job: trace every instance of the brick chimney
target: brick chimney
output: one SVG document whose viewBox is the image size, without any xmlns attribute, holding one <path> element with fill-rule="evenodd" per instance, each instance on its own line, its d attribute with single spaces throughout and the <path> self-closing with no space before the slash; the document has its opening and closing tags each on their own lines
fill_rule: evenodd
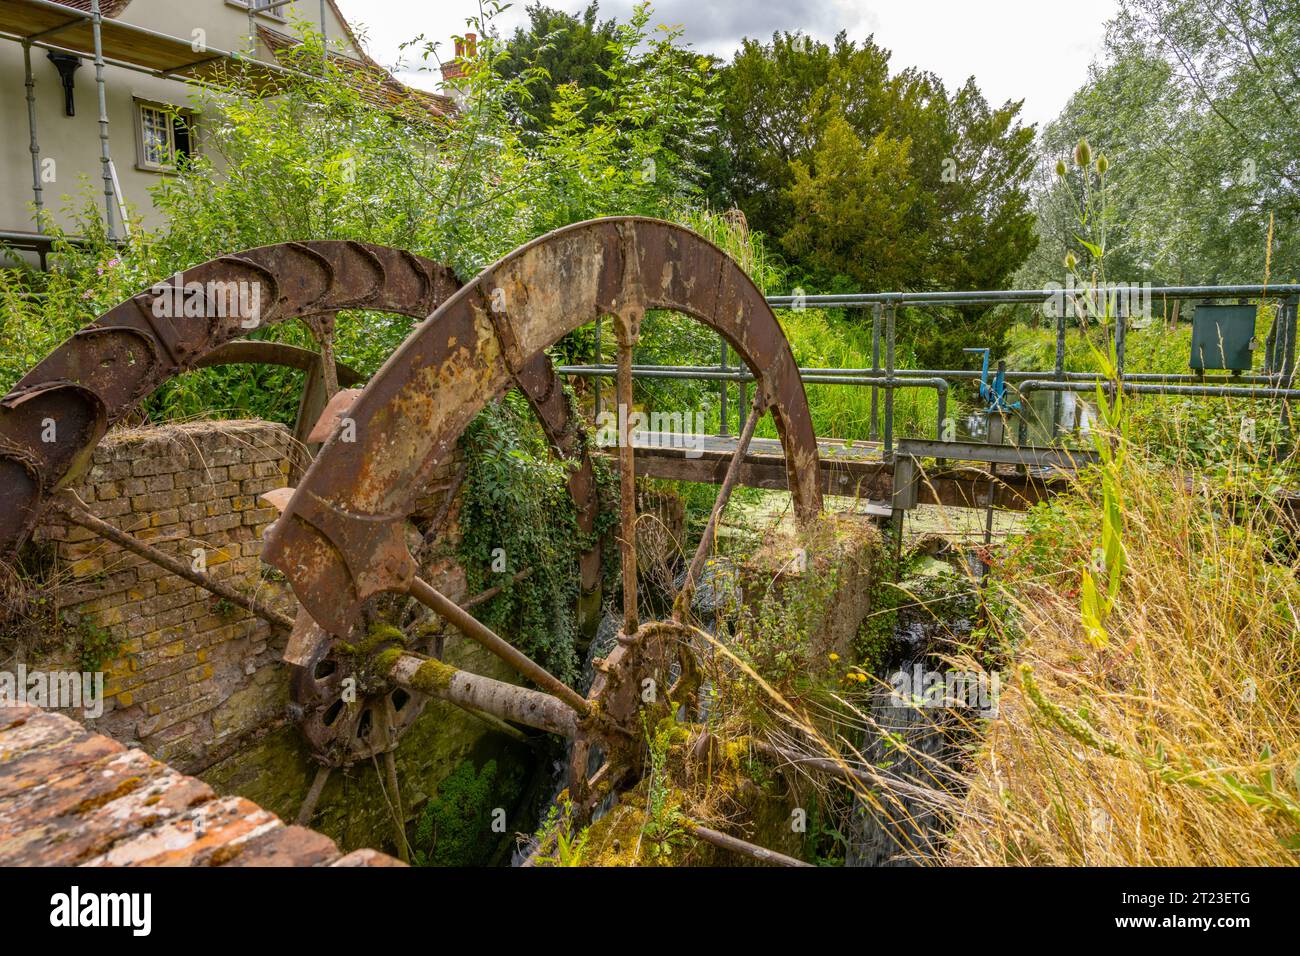
<svg viewBox="0 0 1300 956">
<path fill-rule="evenodd" d="M 442 64 L 441 73 L 444 84 L 451 85 L 466 75 L 465 62 L 476 57 L 477 49 L 477 38 L 475 33 L 468 33 L 463 37 L 454 37 L 455 58 L 449 62 Z"/>
</svg>

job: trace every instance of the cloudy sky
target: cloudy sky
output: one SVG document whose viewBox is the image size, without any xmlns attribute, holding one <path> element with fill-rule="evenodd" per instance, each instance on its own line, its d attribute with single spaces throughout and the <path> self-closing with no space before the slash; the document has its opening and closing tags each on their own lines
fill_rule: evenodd
<svg viewBox="0 0 1300 956">
<path fill-rule="evenodd" d="M 768 39 L 775 30 L 800 31 L 827 42 L 842 28 L 858 40 L 874 33 L 876 42 L 893 52 L 893 69 L 914 65 L 937 73 L 951 89 L 972 75 L 992 103 L 1023 97 L 1026 120 L 1041 123 L 1055 117 L 1071 95 L 1086 79 L 1088 65 L 1102 53 L 1105 21 L 1115 13 L 1115 0 L 910 0 L 657 0 L 655 22 L 683 25 L 686 39 L 703 52 L 729 57 L 744 36 Z M 412 85 L 436 89 L 434 77 L 405 69 L 400 62 L 400 44 L 418 34 L 445 41 L 439 55 L 448 55 L 451 35 L 466 32 L 465 18 L 478 14 L 478 0 L 337 0 L 345 15 L 367 35 L 369 52 Z M 527 19 L 522 1 L 493 20 L 504 34 Z M 624 19 L 632 7 L 632 0 L 602 0 L 600 16 Z M 574 13 L 584 9 L 588 0 L 548 0 L 548 5 Z"/>
</svg>

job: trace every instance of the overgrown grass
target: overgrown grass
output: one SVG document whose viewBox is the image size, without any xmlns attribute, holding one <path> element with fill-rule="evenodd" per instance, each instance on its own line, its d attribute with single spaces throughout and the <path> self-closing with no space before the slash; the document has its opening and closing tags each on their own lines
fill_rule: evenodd
<svg viewBox="0 0 1300 956">
<path fill-rule="evenodd" d="M 1191 329 L 1189 324 L 1184 323 L 1173 329 L 1157 323 L 1146 328 L 1130 330 L 1125 338 L 1126 372 L 1147 372 L 1173 374 L 1189 372 Z M 1051 370 L 1055 367 L 1056 337 L 1055 328 L 1047 324 L 1036 327 L 1016 325 L 1008 332 L 1007 368 L 1017 370 Z M 1100 370 L 1097 356 L 1089 345 L 1104 351 L 1107 343 L 1106 332 L 1096 327 L 1084 331 L 1076 324 L 1066 330 L 1065 367 L 1067 371 L 1095 372 Z"/>
<path fill-rule="evenodd" d="M 1086 642 L 1079 615 L 1080 576 L 1100 522 L 1100 496 L 1092 486 L 1036 510 L 1027 533 L 1006 552 L 995 571 L 993 632 L 1009 648 L 1011 665 L 998 719 L 991 723 L 947 852 L 950 863 L 988 865 L 1280 865 L 1300 862 L 1300 641 L 1300 566 L 1293 545 L 1295 525 L 1244 472 L 1234 495 L 1185 481 L 1183 472 L 1132 450 L 1120 486 L 1126 567 L 1121 591 L 1106 626 L 1111 640 L 1099 648 Z"/>
<path fill-rule="evenodd" d="M 871 321 L 864 314 L 810 309 L 801 311 L 781 310 L 777 314 L 799 365 L 805 367 L 836 369 L 868 369 L 872 367 Z M 815 429 L 819 437 L 867 440 L 871 433 L 871 389 L 865 386 L 834 384 L 805 384 Z M 894 407 L 895 435 L 935 437 L 938 397 L 933 390 L 908 388 L 896 391 Z M 878 391 L 878 436 L 883 430 L 885 392 Z M 770 421 L 765 421 L 757 433 L 773 438 L 776 432 Z M 896 366 L 903 369 L 908 363 L 908 357 L 900 350 L 896 355 Z M 881 368 L 885 364 L 882 344 Z"/>
<path fill-rule="evenodd" d="M 1125 340 L 1125 370 L 1129 373 L 1152 373 L 1177 374 L 1190 372 L 1191 340 L 1191 323 L 1184 321 L 1173 328 L 1157 318 L 1139 327 L 1129 327 Z M 1053 321 L 1036 325 L 1016 324 L 1007 333 L 1007 368 L 1017 370 L 1051 370 L 1055 366 L 1056 334 Z M 1110 328 L 1103 329 L 1096 324 L 1084 329 L 1074 319 L 1066 330 L 1065 367 L 1067 371 L 1100 371 L 1097 350 L 1105 354 Z M 1259 307 L 1256 320 L 1256 340 L 1264 343 L 1274 318 L 1275 307 L 1266 303 Z M 1261 346 L 1254 354 L 1256 372 L 1262 368 L 1265 352 Z"/>
</svg>

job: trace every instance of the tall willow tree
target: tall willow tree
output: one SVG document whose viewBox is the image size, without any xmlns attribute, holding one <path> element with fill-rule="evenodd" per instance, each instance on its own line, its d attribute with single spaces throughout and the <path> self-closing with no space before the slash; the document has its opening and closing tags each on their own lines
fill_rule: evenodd
<svg viewBox="0 0 1300 956">
<path fill-rule="evenodd" d="M 1065 252 L 1086 263 L 1088 252 L 1071 233 L 1068 210 L 1059 198 L 1070 184 L 1057 181 L 1050 168 L 1082 137 L 1113 158 L 1118 172 L 1110 186 L 1114 218 L 1109 268 L 1112 278 L 1133 281 L 1200 283 L 1256 281 L 1290 281 L 1300 276 L 1300 27 L 1300 5 L 1267 0 L 1125 0 L 1109 31 L 1111 55 L 1043 134 L 1043 172 L 1037 205 L 1043 246 L 1025 270 L 1028 281 L 1060 277 Z"/>
</svg>

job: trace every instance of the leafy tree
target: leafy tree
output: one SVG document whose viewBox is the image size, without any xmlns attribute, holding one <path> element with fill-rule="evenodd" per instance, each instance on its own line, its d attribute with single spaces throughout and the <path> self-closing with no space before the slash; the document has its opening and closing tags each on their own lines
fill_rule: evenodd
<svg viewBox="0 0 1300 956">
<path fill-rule="evenodd" d="M 571 84 L 584 91 L 608 89 L 607 73 L 613 66 L 618 33 L 615 19 L 597 20 L 598 2 L 593 2 L 578 16 L 536 2 L 525 8 L 529 18 L 528 28 L 518 27 L 494 66 L 506 78 L 518 78 L 535 69 L 545 82 L 533 83 L 524 89 L 515 108 L 517 118 L 530 129 L 541 130 L 552 124 L 557 88 Z M 583 120 L 596 119 L 598 104 L 588 99 Z"/>
<path fill-rule="evenodd" d="M 866 144 L 842 115 L 833 115 L 807 160 L 794 158 L 789 165 L 795 182 L 785 193 L 791 204 L 792 221 L 782 237 L 782 246 L 808 270 L 821 275 L 847 274 L 859 287 L 900 288 L 909 278 L 909 266 L 916 256 L 917 237 L 908 233 L 909 214 L 919 185 L 911 178 L 909 143 L 879 134 Z"/>
<path fill-rule="evenodd" d="M 1111 59 L 1094 68 L 1088 84 L 1076 93 L 1059 118 L 1044 130 L 1036 205 L 1043 246 L 1024 271 L 1026 280 L 1060 279 L 1067 251 L 1086 264 L 1089 254 L 1073 234 L 1064 195 L 1078 175 L 1066 163 L 1068 181 L 1059 181 L 1051 169 L 1083 138 L 1115 161 L 1110 186 L 1113 209 L 1107 268 L 1113 278 L 1160 283 L 1260 282 L 1268 269 L 1272 281 L 1288 281 L 1300 274 L 1300 126 L 1296 122 L 1300 107 L 1300 8 L 1267 0 L 1126 0 L 1110 28 Z"/>
<path fill-rule="evenodd" d="M 785 192 L 795 180 L 791 162 L 808 156 L 817 144 L 832 108 L 868 139 L 883 126 L 888 111 L 888 53 L 868 39 L 860 47 L 841 32 L 831 46 L 814 42 L 802 34 L 776 33 L 768 45 L 747 37 L 729 65 L 720 71 L 719 153 L 728 158 L 722 181 L 712 184 L 711 199 L 736 205 L 744 211 L 752 228 L 778 237 L 783 234 L 792 208 Z"/>
<path fill-rule="evenodd" d="M 792 261 L 795 276 L 812 288 L 840 291 L 997 288 L 1005 285 L 1035 245 L 1028 181 L 1033 169 L 1033 131 L 1018 123 L 1020 102 L 991 108 L 971 79 L 951 95 L 935 75 L 912 68 L 890 75 L 888 53 L 869 39 L 859 44 L 842 33 L 829 45 L 798 35 L 779 32 L 768 45 L 748 39 L 721 75 L 719 140 L 712 171 L 726 183 L 710 188 L 711 199 L 738 203 L 752 226 L 774 236 Z M 990 310 L 974 308 L 956 312 L 903 315 L 901 333 L 916 344 L 916 360 L 945 367 L 959 360 L 963 345 L 998 345 L 1006 320 Z"/>
</svg>

